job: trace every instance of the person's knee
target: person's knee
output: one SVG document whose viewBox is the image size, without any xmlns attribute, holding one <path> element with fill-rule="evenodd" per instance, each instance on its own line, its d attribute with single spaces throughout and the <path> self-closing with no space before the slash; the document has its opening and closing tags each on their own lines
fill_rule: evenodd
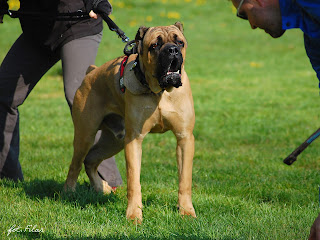
<svg viewBox="0 0 320 240">
<path fill-rule="evenodd" d="M 3 110 L 10 111 L 14 111 L 23 103 L 27 96 L 29 92 L 29 85 L 25 83 L 24 79 L 22 75 L 12 76 L 8 76 L 2 73 L 0 73 L 0 107 L 0 111 Z"/>
</svg>

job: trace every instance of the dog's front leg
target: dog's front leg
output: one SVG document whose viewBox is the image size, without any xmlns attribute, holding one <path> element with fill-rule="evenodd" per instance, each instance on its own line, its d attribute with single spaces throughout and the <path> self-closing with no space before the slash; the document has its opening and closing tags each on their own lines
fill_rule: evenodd
<svg viewBox="0 0 320 240">
<path fill-rule="evenodd" d="M 128 204 L 126 214 L 127 218 L 134 220 L 140 223 L 142 220 L 142 199 L 141 194 L 140 175 L 141 167 L 142 145 L 142 138 L 132 138 L 128 136 L 129 134 L 126 135 L 124 150 L 125 149 L 126 164 L 127 174 L 127 192 Z"/>
<path fill-rule="evenodd" d="M 178 203 L 178 207 L 181 215 L 190 215 L 196 217 L 195 211 L 193 206 L 191 197 L 192 179 L 193 158 L 194 154 L 194 137 L 192 133 L 186 134 L 176 134 L 177 140 L 177 148 L 176 150 L 178 167 L 179 177 L 179 184 Z"/>
</svg>

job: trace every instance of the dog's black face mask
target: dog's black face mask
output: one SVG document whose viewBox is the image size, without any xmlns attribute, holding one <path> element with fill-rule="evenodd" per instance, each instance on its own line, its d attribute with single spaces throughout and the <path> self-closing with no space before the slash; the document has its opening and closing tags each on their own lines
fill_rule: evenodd
<svg viewBox="0 0 320 240">
<path fill-rule="evenodd" d="M 182 86 L 181 79 L 181 69 L 183 61 L 183 58 L 182 54 L 180 50 L 180 46 L 172 43 L 167 43 L 160 49 L 158 57 L 158 64 L 156 72 L 156 76 L 159 82 L 160 87 L 164 89 L 171 86 L 178 88 L 178 87 Z"/>
</svg>

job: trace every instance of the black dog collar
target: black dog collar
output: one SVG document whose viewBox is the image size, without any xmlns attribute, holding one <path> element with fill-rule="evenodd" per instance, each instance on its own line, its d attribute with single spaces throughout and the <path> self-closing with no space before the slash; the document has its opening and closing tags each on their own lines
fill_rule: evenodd
<svg viewBox="0 0 320 240">
<path fill-rule="evenodd" d="M 139 59 L 139 55 L 137 55 L 137 57 L 134 63 L 134 64 L 131 69 L 133 69 L 135 74 L 137 78 L 143 86 L 147 87 L 149 90 L 150 88 L 147 82 L 144 74 L 141 70 Z"/>
</svg>

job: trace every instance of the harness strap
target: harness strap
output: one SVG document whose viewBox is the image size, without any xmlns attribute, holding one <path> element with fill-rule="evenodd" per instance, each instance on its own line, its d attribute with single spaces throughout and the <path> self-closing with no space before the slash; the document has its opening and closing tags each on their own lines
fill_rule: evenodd
<svg viewBox="0 0 320 240">
<path fill-rule="evenodd" d="M 148 89 L 150 89 L 150 88 L 145 78 L 145 76 L 143 72 L 141 70 L 139 60 L 139 58 L 138 55 L 133 65 L 130 70 L 131 71 L 133 70 L 136 77 L 141 84 L 142 85 Z M 128 57 L 130 56 L 125 56 L 123 60 L 121 61 L 120 70 L 120 75 L 119 84 L 121 92 L 123 92 L 124 93 L 126 88 L 124 84 L 124 76 L 123 78 L 124 73 L 124 69 L 128 61 Z"/>
<path fill-rule="evenodd" d="M 126 65 L 128 60 L 128 56 L 124 56 L 126 57 L 121 61 L 120 70 L 120 78 L 119 83 L 121 92 L 123 92 L 124 94 L 125 90 L 124 79 L 123 77 L 124 73 L 124 69 Z"/>
</svg>

